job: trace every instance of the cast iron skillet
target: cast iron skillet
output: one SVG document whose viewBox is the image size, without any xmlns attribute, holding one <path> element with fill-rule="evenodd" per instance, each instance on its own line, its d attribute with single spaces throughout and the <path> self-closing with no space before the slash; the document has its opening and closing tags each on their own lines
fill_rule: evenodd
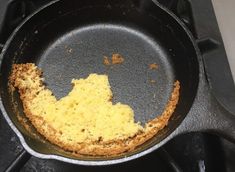
<svg viewBox="0 0 235 172">
<path fill-rule="evenodd" d="M 14 32 L 3 48 L 1 56 L 1 72 L 0 79 L 1 101 L 1 110 L 8 123 L 15 132 L 26 150 L 33 155 L 42 158 L 55 159 L 71 163 L 87 165 L 103 165 L 119 163 L 140 157 L 158 148 L 175 136 L 184 132 L 208 130 L 222 132 L 232 139 L 235 139 L 234 119 L 210 94 L 205 77 L 202 60 L 198 49 L 191 35 L 180 21 L 171 13 L 156 2 L 136 0 L 69 0 L 59 0 L 51 3 L 40 9 L 24 21 Z M 17 92 L 12 96 L 8 89 L 8 79 L 13 63 L 34 62 L 43 70 L 46 84 L 53 91 L 57 98 L 65 96 L 71 88 L 70 82 L 72 78 L 86 77 L 91 73 L 108 74 L 114 96 L 114 102 L 121 102 L 130 105 L 135 111 L 135 117 L 137 121 L 146 122 L 162 112 L 171 93 L 174 81 L 179 80 L 181 86 L 179 103 L 168 125 L 153 138 L 135 150 L 121 155 L 110 157 L 95 157 L 89 156 L 77 157 L 48 142 L 42 137 L 30 126 L 27 131 L 17 117 L 25 118 L 22 109 L 22 105 Z M 118 53 L 124 56 L 125 62 L 121 65 L 116 65 L 111 68 L 102 64 L 103 56 L 111 56 L 112 53 Z M 148 64 L 157 63 L 159 67 L 156 71 L 148 70 Z M 151 79 L 156 80 L 156 84 L 149 83 Z M 215 123 L 219 118 L 220 124 Z"/>
</svg>

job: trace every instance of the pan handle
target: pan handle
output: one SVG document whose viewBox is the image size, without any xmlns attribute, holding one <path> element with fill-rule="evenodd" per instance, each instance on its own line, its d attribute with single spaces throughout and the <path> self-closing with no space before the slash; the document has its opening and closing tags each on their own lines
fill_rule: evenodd
<svg viewBox="0 0 235 172">
<path fill-rule="evenodd" d="M 198 92 L 198 97 L 197 95 L 191 109 L 185 118 L 180 125 L 175 131 L 175 136 L 178 135 L 191 132 L 207 132 L 221 136 L 228 140 L 232 141 L 231 142 L 235 143 L 235 114 L 232 114 L 223 107 L 217 100 L 213 94 L 211 94 L 211 91 L 208 85 L 204 80 L 203 82 L 199 83 Z"/>
<path fill-rule="evenodd" d="M 201 52 L 202 56 L 205 74 L 205 79 L 203 75 L 203 82 L 199 84 L 198 95 L 190 111 L 176 131 L 176 135 L 189 132 L 202 131 L 214 133 L 227 139 L 235 143 L 235 87 L 225 50 L 220 32 L 211 1 L 209 0 L 186 0 L 190 4 L 192 19 L 193 17 L 193 23 L 191 23 L 192 28 L 190 29 L 196 38 L 198 46 Z"/>
<path fill-rule="evenodd" d="M 235 87 L 233 79 L 227 57 L 222 38 L 219 30 L 212 3 L 210 0 L 190 0 L 193 18 L 194 18 L 194 27 L 196 32 L 197 42 L 202 54 L 203 58 L 204 66 L 208 82 L 213 94 L 217 100 L 226 110 L 235 115 Z"/>
<path fill-rule="evenodd" d="M 198 46 L 201 52 L 203 57 L 204 67 L 208 83 L 209 83 L 210 89 L 217 100 L 226 110 L 235 115 L 235 87 L 232 75 L 228 61 L 222 38 L 219 30 L 213 7 L 211 0 L 186 0 L 188 1 L 180 0 L 175 1 L 169 1 L 163 3 L 166 7 L 173 11 L 187 26 L 191 31 L 196 38 Z M 191 10 L 184 10 L 189 9 Z M 157 1 L 163 1 L 159 0 Z"/>
</svg>

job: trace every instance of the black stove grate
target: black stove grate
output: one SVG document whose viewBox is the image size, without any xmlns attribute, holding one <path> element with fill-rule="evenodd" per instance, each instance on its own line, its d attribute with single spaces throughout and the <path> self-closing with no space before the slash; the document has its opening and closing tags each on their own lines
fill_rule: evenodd
<svg viewBox="0 0 235 172">
<path fill-rule="evenodd" d="M 50 160 L 40 159 L 32 156 L 27 153 L 20 144 L 18 139 L 0 114 L 0 171 L 44 172 L 87 171 L 85 172 L 94 171 L 120 171 L 124 172 L 133 170 L 138 171 L 151 170 L 155 169 L 160 172 L 185 172 L 205 172 L 226 171 L 226 168 L 231 171 L 235 171 L 235 168 L 229 166 L 229 164 L 224 156 L 224 151 L 233 149 L 234 147 L 230 145 L 229 149 L 221 146 L 221 139 L 215 136 L 199 133 L 193 133 L 180 136 L 172 140 L 162 148 L 148 155 L 133 161 L 121 164 L 103 167 L 93 167 L 81 166 L 65 163 L 55 160 Z M 15 27 L 26 17 L 40 7 L 51 0 L 0 0 L 0 50 Z M 194 15 L 192 13 L 192 1 L 184 0 L 158 0 L 162 4 L 173 11 L 187 26 L 195 37 L 195 39 L 198 35 L 194 25 Z M 211 8 L 210 0 L 204 0 L 197 4 L 197 11 L 200 11 L 200 8 Z M 213 20 L 216 20 L 214 14 L 210 14 L 213 18 Z M 207 45 L 201 48 L 208 49 Z M 218 28 L 217 24 L 215 27 Z"/>
</svg>

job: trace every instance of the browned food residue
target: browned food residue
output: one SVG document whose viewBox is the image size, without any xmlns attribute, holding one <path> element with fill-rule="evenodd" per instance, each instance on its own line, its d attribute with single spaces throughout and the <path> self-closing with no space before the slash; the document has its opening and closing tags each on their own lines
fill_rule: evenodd
<svg viewBox="0 0 235 172">
<path fill-rule="evenodd" d="M 73 49 L 72 51 L 72 48 L 68 48 L 67 51 L 68 53 L 72 53 Z"/>
<path fill-rule="evenodd" d="M 107 56 L 104 56 L 103 60 L 103 64 L 106 65 L 110 65 L 110 62 Z"/>
<path fill-rule="evenodd" d="M 124 59 L 120 54 L 116 53 L 117 54 L 113 54 L 112 57 L 112 64 L 122 64 L 124 61 Z"/>
<path fill-rule="evenodd" d="M 68 54 L 71 54 L 73 51 L 73 49 L 66 45 L 65 44 L 65 49 Z"/>
<path fill-rule="evenodd" d="M 103 64 L 108 66 L 112 64 L 113 65 L 117 64 L 121 64 L 125 61 L 124 60 L 123 56 L 117 53 L 116 53 L 112 54 L 112 56 L 110 60 L 109 57 L 105 56 L 104 56 L 103 60 Z"/>
<path fill-rule="evenodd" d="M 158 69 L 158 65 L 155 63 L 151 63 L 153 64 L 149 64 L 149 69 L 154 70 Z"/>
</svg>

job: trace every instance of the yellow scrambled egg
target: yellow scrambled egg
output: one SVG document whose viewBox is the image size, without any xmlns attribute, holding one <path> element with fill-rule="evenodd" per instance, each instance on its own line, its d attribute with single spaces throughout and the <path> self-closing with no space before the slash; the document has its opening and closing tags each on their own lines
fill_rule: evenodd
<svg viewBox="0 0 235 172">
<path fill-rule="evenodd" d="M 55 97 L 49 89 L 42 89 L 30 104 L 30 110 L 33 114 L 41 117 L 56 130 L 61 132 L 64 139 L 68 140 L 72 139 L 78 142 L 86 142 L 99 140 L 108 141 L 115 139 L 125 139 L 134 135 L 144 127 L 134 121 L 134 113 L 131 107 L 121 103 L 113 104 L 111 100 L 112 98 L 112 92 L 106 75 L 91 74 L 85 79 L 72 79 L 73 88 L 68 95 L 58 100 Z"/>
</svg>

